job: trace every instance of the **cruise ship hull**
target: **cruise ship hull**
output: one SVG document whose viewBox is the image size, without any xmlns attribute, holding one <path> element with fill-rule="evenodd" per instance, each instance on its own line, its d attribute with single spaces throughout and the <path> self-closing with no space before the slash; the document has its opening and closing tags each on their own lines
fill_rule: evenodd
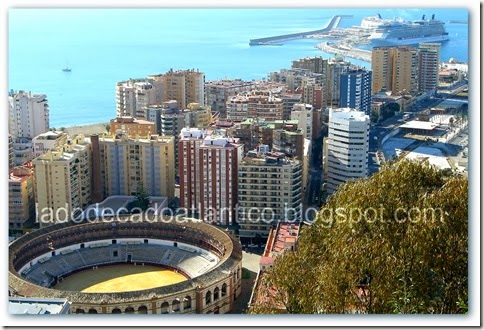
<svg viewBox="0 0 484 330">
<path fill-rule="evenodd" d="M 417 45 L 421 43 L 436 42 L 443 42 L 449 40 L 449 35 L 439 35 L 437 36 L 431 36 L 419 38 L 410 38 L 406 39 L 390 38 L 371 38 L 369 39 L 373 47 L 387 47 L 396 46 L 413 45 Z"/>
</svg>

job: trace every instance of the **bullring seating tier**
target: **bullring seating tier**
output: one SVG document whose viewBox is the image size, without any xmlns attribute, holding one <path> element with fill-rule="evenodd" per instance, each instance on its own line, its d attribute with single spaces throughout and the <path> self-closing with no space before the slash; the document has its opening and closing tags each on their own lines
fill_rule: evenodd
<svg viewBox="0 0 484 330">
<path fill-rule="evenodd" d="M 106 244 L 104 243 L 76 250 L 71 250 L 71 253 L 63 253 L 47 258 L 43 258 L 42 263 L 38 262 L 22 274 L 26 278 L 30 281 L 38 285 L 47 286 L 51 285 L 54 276 L 59 277 L 64 277 L 78 270 L 104 265 L 127 262 L 128 255 L 131 255 L 131 262 L 156 264 L 173 268 L 180 270 L 191 278 L 196 277 L 205 273 L 217 264 L 218 260 L 205 253 L 196 252 L 195 249 L 180 248 L 166 245 L 148 244 Z"/>
</svg>

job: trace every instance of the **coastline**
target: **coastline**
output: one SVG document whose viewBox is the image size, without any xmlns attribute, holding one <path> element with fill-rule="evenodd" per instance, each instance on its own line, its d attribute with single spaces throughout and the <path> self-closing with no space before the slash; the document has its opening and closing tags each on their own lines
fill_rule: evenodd
<svg viewBox="0 0 484 330">
<path fill-rule="evenodd" d="M 85 135 L 87 137 L 93 134 L 109 133 L 106 129 L 106 125 L 110 124 L 108 123 L 110 122 L 103 122 L 99 123 L 82 125 L 76 125 L 67 127 L 63 130 L 67 133 L 69 137 L 72 137 L 76 135 L 81 133 Z"/>
</svg>

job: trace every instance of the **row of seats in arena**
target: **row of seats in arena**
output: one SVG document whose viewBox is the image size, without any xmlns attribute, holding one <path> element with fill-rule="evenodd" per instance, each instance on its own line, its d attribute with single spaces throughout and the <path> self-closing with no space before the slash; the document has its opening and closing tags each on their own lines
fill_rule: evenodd
<svg viewBox="0 0 484 330">
<path fill-rule="evenodd" d="M 32 266 L 28 271 L 23 274 L 27 279 L 39 285 L 46 286 L 51 286 L 55 278 L 66 276 L 80 269 L 84 269 L 92 267 L 131 261 L 133 263 L 148 263 L 168 266 L 180 270 L 191 278 L 198 276 L 206 272 L 218 263 L 216 259 L 204 253 L 197 252 L 193 249 L 181 249 L 177 247 L 142 243 L 138 241 L 120 244 L 91 244 L 81 249 L 65 250 L 59 254 L 49 258 L 45 258 Z"/>
</svg>

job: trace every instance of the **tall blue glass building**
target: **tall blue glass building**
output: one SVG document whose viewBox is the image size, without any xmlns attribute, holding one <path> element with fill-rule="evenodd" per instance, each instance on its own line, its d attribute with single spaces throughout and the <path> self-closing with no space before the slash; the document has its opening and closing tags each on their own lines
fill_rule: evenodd
<svg viewBox="0 0 484 330">
<path fill-rule="evenodd" d="M 341 74 L 340 85 L 340 107 L 343 108 L 349 107 L 361 111 L 363 111 L 370 116 L 371 106 L 372 72 L 364 69 L 349 69 Z"/>
</svg>

